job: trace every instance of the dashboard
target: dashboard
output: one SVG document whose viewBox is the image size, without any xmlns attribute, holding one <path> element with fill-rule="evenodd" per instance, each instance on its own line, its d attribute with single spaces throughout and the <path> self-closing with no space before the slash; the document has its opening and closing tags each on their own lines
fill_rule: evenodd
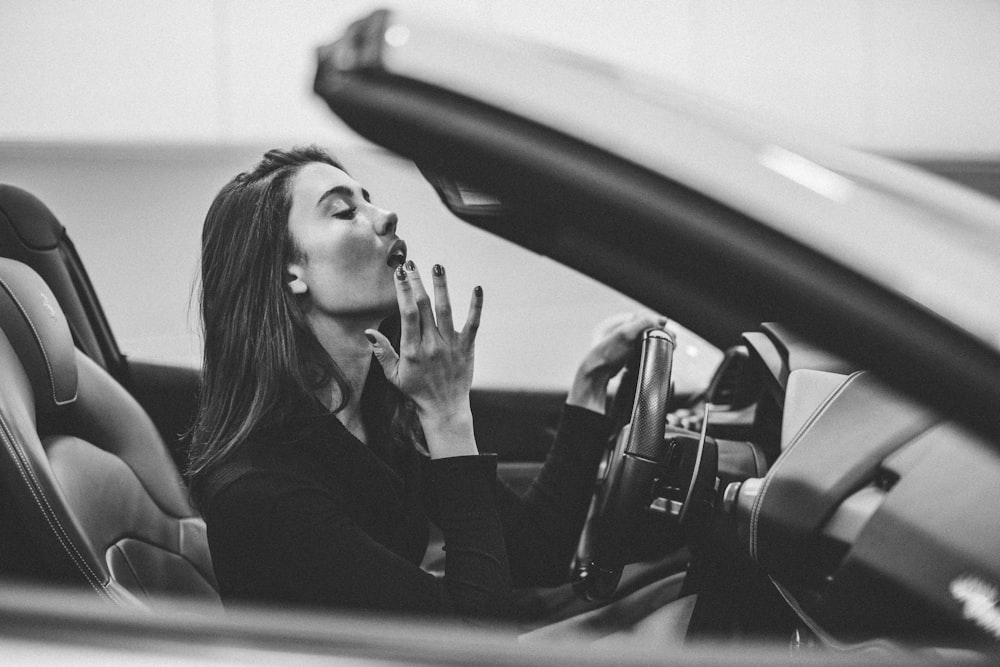
<svg viewBox="0 0 1000 667">
<path fill-rule="evenodd" d="M 715 437 L 750 442 L 766 461 L 766 474 L 725 483 L 720 445 L 720 475 L 725 491 L 722 509 L 734 516 L 740 544 L 804 622 L 830 644 L 852 645 L 878 639 L 939 646 L 962 646 L 1000 640 L 1000 558 L 1000 532 L 993 515 L 1000 502 L 1000 457 L 987 442 L 885 386 L 874 376 L 809 345 L 778 325 L 767 324 L 743 335 L 741 344 L 728 351 L 704 399 L 710 407 L 707 432 Z"/>
</svg>

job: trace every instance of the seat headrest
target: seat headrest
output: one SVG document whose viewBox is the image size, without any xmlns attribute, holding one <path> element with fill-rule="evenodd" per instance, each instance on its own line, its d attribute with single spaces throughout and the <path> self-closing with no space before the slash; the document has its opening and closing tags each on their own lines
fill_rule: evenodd
<svg viewBox="0 0 1000 667">
<path fill-rule="evenodd" d="M 0 327 L 17 353 L 32 385 L 37 412 L 50 412 L 75 401 L 77 392 L 77 369 L 74 345 L 67 321 L 54 296 L 42 278 L 29 267 L 14 260 L 0 257 Z"/>
<path fill-rule="evenodd" d="M 0 222 L 5 222 L 24 246 L 36 251 L 55 248 L 64 229 L 49 208 L 33 194 L 15 186 L 0 183 Z"/>
</svg>

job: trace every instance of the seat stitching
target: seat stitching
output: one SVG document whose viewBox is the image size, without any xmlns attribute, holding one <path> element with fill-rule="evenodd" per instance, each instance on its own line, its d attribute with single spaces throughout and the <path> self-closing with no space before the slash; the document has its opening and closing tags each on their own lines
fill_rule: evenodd
<svg viewBox="0 0 1000 667">
<path fill-rule="evenodd" d="M 28 323 L 45 362 L 52 393 L 53 402 L 57 405 L 65 405 L 73 402 L 76 398 L 76 392 L 74 392 L 74 396 L 63 401 L 59 401 L 56 394 L 56 384 L 52 367 L 46 349 L 38 332 L 28 312 L 23 306 L 17 296 L 4 279 L 0 276 L 0 282 L 8 293 Z"/>
<path fill-rule="evenodd" d="M 73 544 L 57 516 L 49 504 L 20 444 L 14 436 L 2 414 L 0 414 L 0 432 L 4 437 L 4 443 L 11 452 L 19 473 L 24 481 L 36 504 L 42 511 L 43 516 L 59 542 L 74 563 L 98 594 L 107 593 L 105 586 Z M 107 595 L 112 601 L 116 601 L 113 596 Z"/>
<path fill-rule="evenodd" d="M 10 434 L 6 423 L 0 414 L 0 422 L 3 426 L 0 432 L 3 436 L 4 443 L 11 452 L 18 471 L 37 506 L 41 509 L 43 516 L 57 540 L 69 556 L 71 560 L 81 572 L 89 585 L 100 595 L 102 591 L 99 586 L 100 582 L 95 580 L 93 573 L 86 564 L 79 561 L 76 554 L 67 547 L 63 537 L 53 524 L 53 520 L 42 503 L 38 500 L 38 492 L 24 472 L 24 463 L 13 449 L 11 445 L 14 440 Z"/>
<path fill-rule="evenodd" d="M 46 509 L 51 512 L 54 519 L 65 537 L 69 537 L 54 511 L 48 501 L 48 499 L 42 490 L 42 486 L 38 480 L 20 443 L 14 440 L 14 444 L 18 451 L 21 462 L 25 468 L 40 492 L 41 497 L 44 502 Z M 87 568 L 95 577 L 100 582 L 100 578 L 89 568 L 85 561 L 83 561 Z M 78 556 L 82 557 L 76 549 L 75 545 L 70 541 L 71 546 Z M 1 421 L 3 416 L 0 416 Z M 3 425 L 6 426 L 6 421 Z"/>
<path fill-rule="evenodd" d="M 791 440 L 789 445 L 777 460 L 766 476 L 760 491 L 754 503 L 750 526 L 750 552 L 754 561 L 759 563 L 758 557 L 759 535 L 759 523 L 762 510 L 763 500 L 777 471 L 786 459 L 789 453 L 801 440 L 823 413 L 827 410 L 834 399 L 843 393 L 847 387 L 865 371 L 855 371 L 832 393 L 814 411 Z"/>
<path fill-rule="evenodd" d="M 101 584 L 100 580 L 75 548 L 48 502 L 43 491 L 28 462 L 22 448 L 10 429 L 2 414 L 0 414 L 0 424 L 9 450 L 13 448 L 12 454 L 20 475 L 24 479 L 25 484 L 57 539 L 83 574 L 94 584 Z M 65 542 L 69 540 L 69 547 Z"/>
<path fill-rule="evenodd" d="M 101 584 L 103 590 L 106 595 L 115 603 L 122 606 L 125 606 L 124 602 L 118 597 L 118 593 L 110 586 L 112 582 L 110 578 L 107 582 Z"/>
</svg>

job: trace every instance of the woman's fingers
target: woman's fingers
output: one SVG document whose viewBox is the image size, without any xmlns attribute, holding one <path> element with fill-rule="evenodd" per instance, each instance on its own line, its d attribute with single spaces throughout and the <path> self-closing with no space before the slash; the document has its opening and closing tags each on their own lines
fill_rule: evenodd
<svg viewBox="0 0 1000 667">
<path fill-rule="evenodd" d="M 450 341 L 455 335 L 452 312 L 444 269 L 440 264 L 435 264 L 432 270 L 432 278 L 434 293 L 434 308 L 440 333 L 445 340 Z"/>
<path fill-rule="evenodd" d="M 431 335 L 436 331 L 435 320 L 430 298 L 414 263 L 409 259 L 404 265 L 408 281 L 419 315 L 420 332 L 421 338 Z"/>
<path fill-rule="evenodd" d="M 373 330 L 366 330 L 372 349 L 389 380 L 416 403 L 423 416 L 455 415 L 468 405 L 468 393 L 471 387 L 474 361 L 474 342 L 480 321 L 483 297 L 481 288 L 475 288 L 465 326 L 461 333 L 456 335 L 452 321 L 452 311 L 443 269 L 436 266 L 432 272 L 434 304 L 430 300 L 414 265 L 407 261 L 395 275 L 402 327 L 398 356 L 383 335 Z"/>
<path fill-rule="evenodd" d="M 401 323 L 400 350 L 402 354 L 410 353 L 419 343 L 421 336 L 420 314 L 406 270 L 401 264 L 394 273 L 394 280 L 396 288 L 397 301 L 400 313 Z"/>
<path fill-rule="evenodd" d="M 625 336 L 631 340 L 638 338 L 641 333 L 646 330 L 652 328 L 657 328 L 661 329 L 667 326 L 667 318 L 652 314 L 642 314 L 635 317 L 630 321 L 624 324 L 622 330 Z"/>
<path fill-rule="evenodd" d="M 473 346 L 480 323 L 483 301 L 483 292 L 482 287 L 478 286 L 474 288 L 466 323 L 460 335 L 468 348 Z"/>
<path fill-rule="evenodd" d="M 436 336 L 449 344 L 456 339 L 452 309 L 444 269 L 439 265 L 434 265 L 432 272 L 432 282 L 434 294 L 433 306 L 414 263 L 408 261 L 396 271 L 397 298 L 401 316 L 401 338 L 400 349 L 404 354 L 424 342 L 430 343 Z M 474 289 L 465 325 L 459 336 L 467 348 L 473 345 L 480 323 L 483 300 L 483 289 L 478 286 Z"/>
<path fill-rule="evenodd" d="M 635 342 L 645 330 L 652 328 L 664 328 L 667 323 L 666 318 L 653 314 L 645 314 L 617 316 L 608 320 L 600 327 L 592 348 L 582 363 L 588 368 L 601 371 L 611 377 L 620 370 L 627 360 Z"/>
<path fill-rule="evenodd" d="M 366 329 L 365 334 L 372 345 L 373 352 L 377 360 L 383 369 L 386 378 L 394 384 L 399 385 L 398 374 L 399 358 L 388 339 L 380 332 L 374 329 Z"/>
</svg>

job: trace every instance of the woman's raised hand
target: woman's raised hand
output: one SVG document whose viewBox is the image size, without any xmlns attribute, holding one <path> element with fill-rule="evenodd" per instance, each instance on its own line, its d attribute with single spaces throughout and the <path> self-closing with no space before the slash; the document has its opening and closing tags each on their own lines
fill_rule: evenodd
<svg viewBox="0 0 1000 667">
<path fill-rule="evenodd" d="M 388 380 L 414 401 L 432 458 L 437 458 L 478 453 L 472 433 L 472 421 L 469 397 L 473 375 L 475 340 L 480 321 L 483 299 L 481 287 L 475 288 L 465 325 L 461 331 L 455 331 L 445 274 L 441 265 L 435 265 L 432 272 L 434 306 L 413 262 L 408 261 L 395 272 L 396 293 L 401 317 L 400 351 L 398 355 L 383 334 L 371 328 L 365 332 L 373 346 L 374 353 Z"/>
</svg>

